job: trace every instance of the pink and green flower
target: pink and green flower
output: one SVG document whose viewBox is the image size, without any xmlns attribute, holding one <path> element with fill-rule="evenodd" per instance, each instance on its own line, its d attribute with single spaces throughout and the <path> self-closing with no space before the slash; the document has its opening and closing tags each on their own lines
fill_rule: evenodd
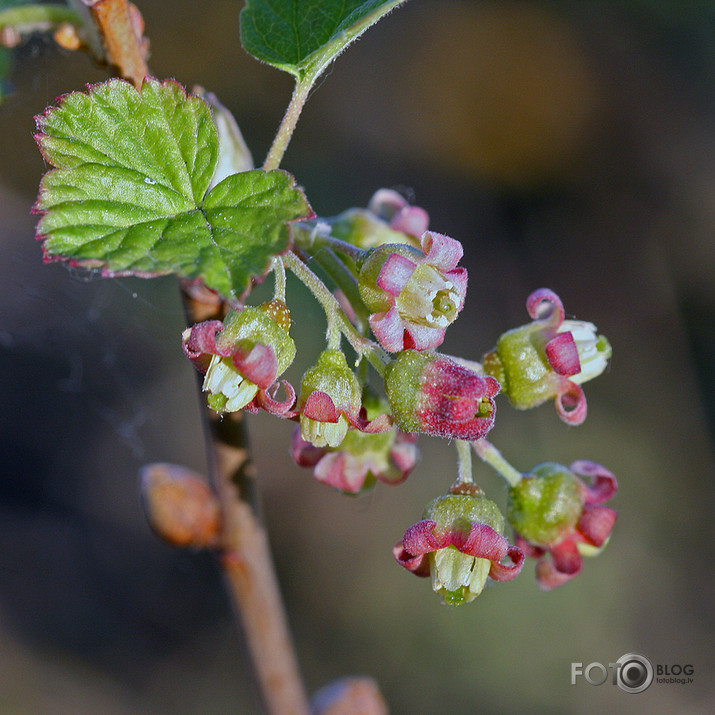
<svg viewBox="0 0 715 715">
<path fill-rule="evenodd" d="M 361 266 L 358 281 L 360 295 L 371 314 L 369 321 L 376 338 L 389 353 L 407 349 L 425 350 L 437 347 L 443 342 L 446 328 L 453 322 L 463 307 L 467 285 L 467 270 L 457 266 L 464 252 L 459 242 L 445 235 L 426 231 L 420 238 L 421 250 L 406 245 L 386 244 L 372 250 Z"/>
<path fill-rule="evenodd" d="M 587 460 L 579 460 L 567 467 L 554 463 L 545 463 L 536 467 L 517 484 L 510 488 L 507 517 L 515 532 L 517 545 L 530 557 L 540 559 L 536 568 L 537 583 L 544 590 L 550 590 L 570 580 L 582 571 L 583 557 L 596 555 L 604 549 L 608 541 L 617 516 L 613 509 L 603 506 L 617 491 L 617 481 L 613 474 L 603 466 Z M 581 477 L 587 477 L 591 483 L 587 484 Z"/>
<path fill-rule="evenodd" d="M 606 338 L 597 334 L 595 326 L 591 323 L 564 319 L 563 304 L 557 295 L 548 289 L 540 289 L 530 294 L 526 305 L 533 322 L 506 332 L 499 339 L 495 348 L 483 357 L 483 370 L 497 379 L 513 405 L 518 409 L 528 409 L 539 405 L 550 399 L 555 399 L 556 409 L 561 419 L 572 425 L 579 425 L 585 420 L 587 411 L 586 399 L 581 384 L 599 375 L 605 370 L 611 355 L 611 347 Z"/>
<path fill-rule="evenodd" d="M 288 332 L 290 325 L 290 315 L 283 301 L 274 300 L 257 307 L 246 307 L 239 311 L 230 311 L 223 322 L 216 320 L 203 321 L 184 331 L 182 341 L 184 353 L 204 376 L 203 390 L 208 393 L 207 402 L 215 412 L 233 412 L 243 409 L 255 411 L 261 408 L 280 416 L 285 416 L 295 400 L 295 392 L 288 382 L 283 382 L 287 397 L 285 401 L 276 401 L 277 379 L 293 361 L 296 351 L 295 345 Z"/>
<path fill-rule="evenodd" d="M 432 577 L 433 590 L 440 595 L 446 605 L 459 605 L 472 601 L 482 592 L 488 578 L 498 582 L 514 579 L 521 570 L 525 556 L 523 551 L 515 545 L 510 545 L 503 535 L 504 519 L 495 503 L 485 498 L 477 487 L 462 484 L 461 493 L 454 493 L 439 497 L 428 505 L 421 521 L 408 528 L 403 537 L 394 547 L 393 552 L 398 563 L 417 576 Z M 501 563 L 507 558 L 511 563 Z"/>
</svg>

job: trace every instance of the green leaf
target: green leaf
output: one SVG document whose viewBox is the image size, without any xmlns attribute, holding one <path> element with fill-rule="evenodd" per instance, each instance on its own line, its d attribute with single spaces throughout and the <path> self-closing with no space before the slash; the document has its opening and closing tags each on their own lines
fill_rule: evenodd
<svg viewBox="0 0 715 715">
<path fill-rule="evenodd" d="M 309 76 L 317 77 L 331 61 L 362 33 L 383 16 L 406 0 L 247 0 L 240 17 L 241 25 L 241 41 L 246 51 L 258 59 L 294 75 L 299 79 Z"/>
<path fill-rule="evenodd" d="M 171 272 L 188 279 L 199 279 L 223 296 L 240 296 L 269 269 L 271 257 L 287 250 L 290 240 L 288 222 L 312 215 L 310 208 L 291 176 L 283 171 L 250 171 L 229 176 L 207 192 L 217 165 L 218 135 L 207 104 L 198 98 L 187 95 L 179 83 L 148 78 L 140 92 L 124 80 L 112 80 L 66 96 L 36 120 L 40 132 L 36 138 L 45 159 L 56 168 L 43 177 L 35 210 L 44 214 L 37 227 L 38 237 L 42 239 L 46 260 L 69 261 L 75 265 L 101 269 L 105 275 L 131 274 L 149 277 Z"/>
</svg>

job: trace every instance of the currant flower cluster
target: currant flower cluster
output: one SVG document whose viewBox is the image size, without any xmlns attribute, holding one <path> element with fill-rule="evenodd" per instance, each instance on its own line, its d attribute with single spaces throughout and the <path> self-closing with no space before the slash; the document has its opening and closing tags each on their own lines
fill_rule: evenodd
<svg viewBox="0 0 715 715">
<path fill-rule="evenodd" d="M 428 214 L 392 190 L 378 190 L 366 209 L 353 208 L 336 217 L 291 224 L 293 250 L 274 259 L 275 298 L 258 306 L 236 305 L 223 319 L 200 322 L 183 333 L 183 352 L 204 376 L 203 387 L 209 407 L 218 413 L 262 410 L 296 423 L 290 448 L 297 464 L 312 469 L 317 480 L 351 495 L 363 494 L 379 481 L 395 485 L 405 480 L 419 459 L 417 436 L 426 434 L 456 441 L 458 470 L 455 484 L 425 507 L 422 519 L 408 528 L 393 550 L 398 563 L 418 576 L 431 576 L 433 587 L 444 603 L 456 605 L 474 600 L 489 579 L 506 582 L 519 574 L 527 556 L 538 560 L 535 578 L 545 591 L 564 583 L 582 571 L 582 559 L 605 548 L 617 513 L 604 505 L 617 491 L 616 477 L 599 464 L 581 459 L 567 467 L 550 461 L 521 474 L 485 438 L 495 423 L 497 396 L 504 395 L 515 408 L 523 411 L 553 400 L 558 416 L 569 425 L 582 424 L 588 410 L 582 384 L 604 372 L 612 352 L 609 344 L 591 323 L 565 319 L 563 304 L 553 291 L 543 288 L 532 292 L 525 303 L 531 322 L 504 332 L 479 363 L 439 353 L 446 331 L 464 307 L 468 272 L 459 265 L 464 250 L 457 240 L 428 229 Z M 297 356 L 296 345 L 290 335 L 291 317 L 286 302 L 286 267 L 307 286 L 324 309 L 327 320 L 326 347 L 295 389 L 282 375 Z M 471 459 L 473 451 L 510 484 L 506 516 L 473 481 Z M 514 529 L 514 545 L 504 535 L 506 522 Z"/>
</svg>

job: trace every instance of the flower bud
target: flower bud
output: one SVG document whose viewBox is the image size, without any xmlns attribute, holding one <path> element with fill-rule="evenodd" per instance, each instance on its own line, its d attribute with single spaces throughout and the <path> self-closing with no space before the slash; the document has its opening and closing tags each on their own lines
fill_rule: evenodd
<svg viewBox="0 0 715 715">
<path fill-rule="evenodd" d="M 423 350 L 437 347 L 443 342 L 446 328 L 454 321 L 463 306 L 467 284 L 467 269 L 456 267 L 464 252 L 459 242 L 444 235 L 426 231 L 421 238 L 421 251 L 406 245 L 386 244 L 372 250 L 361 266 L 358 281 L 360 294 L 366 306 L 372 313 L 369 320 L 373 332 L 386 351 L 395 352 L 409 348 Z"/>
<path fill-rule="evenodd" d="M 582 566 L 582 557 L 596 555 L 605 547 L 616 519 L 616 511 L 600 505 L 615 494 L 618 485 L 612 473 L 594 462 L 580 460 L 567 467 L 554 463 L 545 463 L 536 467 L 517 484 L 510 488 L 507 517 L 516 534 L 516 541 L 528 556 L 541 559 L 536 568 L 537 581 L 542 589 L 548 590 L 564 583 L 580 573 Z M 593 477 L 593 484 L 589 487 L 579 476 Z M 551 555 L 551 561 L 543 558 L 547 553 Z"/>
<path fill-rule="evenodd" d="M 345 438 L 350 424 L 358 421 L 361 407 L 361 387 L 356 377 L 347 364 L 346 358 L 341 351 L 328 349 L 322 352 L 316 364 L 305 373 L 302 380 L 297 409 L 300 413 L 300 428 L 302 439 L 318 447 L 338 447 Z"/>
<path fill-rule="evenodd" d="M 527 309 L 534 322 L 506 332 L 500 337 L 494 350 L 483 357 L 483 370 L 499 380 L 503 391 L 517 409 L 530 409 L 554 397 L 557 411 L 561 419 L 573 425 L 581 424 L 585 419 L 587 410 L 586 399 L 580 384 L 602 374 L 611 355 L 611 347 L 605 337 L 597 334 L 594 324 L 580 321 L 564 320 L 563 306 L 558 296 L 548 289 L 540 289 L 531 294 L 527 301 Z"/>
<path fill-rule="evenodd" d="M 523 564 L 525 554 L 517 547 L 509 544 L 503 535 L 504 519 L 495 503 L 486 499 L 476 487 L 472 493 L 455 493 L 441 496 L 429 504 L 423 514 L 423 520 L 411 526 L 393 550 L 396 560 L 407 569 L 419 576 L 432 576 L 433 590 L 440 595 L 445 604 L 458 605 L 469 602 L 481 593 L 488 577 L 498 581 L 510 580 L 517 576 Z M 500 563 L 507 555 L 513 564 L 505 565 Z"/>
<path fill-rule="evenodd" d="M 143 467 L 140 473 L 141 491 L 148 519 L 153 530 L 164 539 L 175 546 L 199 548 L 214 547 L 218 542 L 221 521 L 219 502 L 212 493 L 204 479 L 187 468 L 167 463 L 152 463 Z"/>
<path fill-rule="evenodd" d="M 400 353 L 394 362 L 387 367 L 385 378 L 385 388 L 395 422 L 399 428 L 406 432 L 419 432 L 442 437 L 454 438 L 471 441 L 484 437 L 493 425 L 496 411 L 494 400 L 499 391 L 499 383 L 490 376 L 482 377 L 451 359 L 435 353 L 407 350 Z"/>
<path fill-rule="evenodd" d="M 240 311 L 230 311 L 224 321 L 204 321 L 185 331 L 183 335 L 183 344 L 186 355 L 205 376 L 203 390 L 208 393 L 208 405 L 217 412 L 230 412 L 261 406 L 275 414 L 284 414 L 295 399 L 292 388 L 285 382 L 288 399 L 284 404 L 275 402 L 268 390 L 293 361 L 296 351 L 295 345 L 288 333 L 290 314 L 283 301 L 274 300 L 257 307 L 246 307 Z"/>
</svg>

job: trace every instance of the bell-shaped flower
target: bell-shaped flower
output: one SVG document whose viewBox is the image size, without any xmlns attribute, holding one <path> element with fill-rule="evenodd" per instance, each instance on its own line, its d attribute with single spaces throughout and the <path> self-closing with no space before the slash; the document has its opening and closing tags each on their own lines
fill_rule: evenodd
<svg viewBox="0 0 715 715">
<path fill-rule="evenodd" d="M 506 332 L 500 337 L 494 350 L 483 357 L 483 370 L 497 379 L 513 405 L 520 410 L 537 406 L 554 397 L 557 411 L 562 420 L 573 425 L 581 424 L 586 418 L 587 408 L 586 399 L 581 384 L 599 375 L 605 370 L 612 351 L 606 337 L 597 334 L 594 324 L 581 321 L 565 320 L 562 302 L 557 295 L 548 289 L 539 289 L 529 296 L 526 305 L 533 322 Z"/>
<path fill-rule="evenodd" d="M 521 570 L 525 556 L 521 549 L 509 543 L 503 535 L 504 519 L 495 503 L 485 498 L 479 489 L 473 485 L 460 485 L 452 489 L 458 492 L 439 497 L 429 504 L 423 513 L 423 520 L 408 528 L 402 540 L 395 545 L 393 552 L 398 563 L 417 576 L 432 576 L 433 590 L 440 595 L 445 604 L 458 605 L 472 601 L 482 592 L 488 578 L 497 581 L 506 581 L 515 578 Z M 507 556 L 512 564 L 501 563 Z"/>
<path fill-rule="evenodd" d="M 377 480 L 389 484 L 398 484 L 405 480 L 419 459 L 419 450 L 416 444 L 416 436 L 405 433 L 393 427 L 390 431 L 375 433 L 366 433 L 356 429 L 349 429 L 338 448 L 318 447 L 302 439 L 299 428 L 293 432 L 292 452 L 296 463 L 301 466 L 314 468 L 314 475 L 317 480 L 349 494 L 361 494 L 373 488 Z"/>
<path fill-rule="evenodd" d="M 300 431 L 302 439 L 317 447 L 337 447 L 343 442 L 350 426 L 369 432 L 380 432 L 390 428 L 391 422 L 384 413 L 368 423 L 361 414 L 362 404 L 362 391 L 359 381 L 348 365 L 345 356 L 340 350 L 328 349 L 321 353 L 316 364 L 304 374 L 295 411 L 299 414 Z"/>
<path fill-rule="evenodd" d="M 216 320 L 203 321 L 184 331 L 182 341 L 184 352 L 198 370 L 204 374 L 203 390 L 208 393 L 207 402 L 215 412 L 232 412 L 244 409 L 255 411 L 261 407 L 274 414 L 285 416 L 296 398 L 290 383 L 283 382 L 288 398 L 282 402 L 275 401 L 276 380 L 293 361 L 296 351 L 295 344 L 288 334 L 290 315 L 283 301 L 274 300 L 257 307 L 246 307 L 239 311 L 230 311 L 223 322 Z"/>
<path fill-rule="evenodd" d="M 406 245 L 386 244 L 372 250 L 361 265 L 358 280 L 360 294 L 371 315 L 368 321 L 375 335 L 387 352 L 396 352 L 410 348 L 421 350 L 435 348 L 443 342 L 446 328 L 454 321 L 463 307 L 467 284 L 467 270 L 456 266 L 464 253 L 461 244 L 448 236 L 427 231 L 420 238 L 421 251 Z"/>
<path fill-rule="evenodd" d="M 528 556 L 540 559 L 536 569 L 537 582 L 543 590 L 549 590 L 570 580 L 582 570 L 583 557 L 597 555 L 606 546 L 616 519 L 616 511 L 602 505 L 617 492 L 617 481 L 613 474 L 601 465 L 585 460 L 579 460 L 567 467 L 554 463 L 545 463 L 536 467 L 509 491 L 507 518 L 515 531 L 516 542 Z M 588 477 L 590 485 L 583 481 L 582 477 Z"/>
<path fill-rule="evenodd" d="M 408 432 L 419 432 L 436 436 L 472 441 L 484 437 L 493 426 L 496 412 L 494 397 L 499 393 L 499 383 L 492 377 L 479 375 L 453 360 L 437 353 L 405 350 L 387 368 L 385 378 L 385 388 L 395 423 L 402 430 Z"/>
<path fill-rule="evenodd" d="M 314 468 L 314 476 L 320 481 L 349 494 L 359 494 L 370 490 L 378 480 L 388 484 L 398 484 L 405 480 L 419 459 L 416 435 L 405 433 L 393 426 L 385 432 L 366 433 L 358 429 L 349 429 L 339 447 L 333 448 L 327 446 L 317 447 L 301 437 L 300 428 L 293 432 L 292 453 L 297 465 Z M 385 402 L 370 394 L 363 394 L 363 412 L 368 421 L 377 419 L 389 410 Z"/>
</svg>

